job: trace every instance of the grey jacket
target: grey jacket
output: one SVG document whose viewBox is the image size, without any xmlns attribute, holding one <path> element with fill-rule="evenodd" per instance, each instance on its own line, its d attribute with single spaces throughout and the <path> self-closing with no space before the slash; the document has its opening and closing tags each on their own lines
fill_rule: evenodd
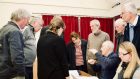
<svg viewBox="0 0 140 79">
<path fill-rule="evenodd" d="M 23 34 L 24 44 L 25 44 L 24 51 L 25 59 L 25 63 L 26 67 L 32 67 L 33 65 L 33 63 L 36 57 L 36 50 L 35 41 L 35 37 L 33 33 L 35 33 L 33 31 L 33 27 L 29 25 L 30 26 L 26 26 L 28 27 L 24 30 Z"/>
<path fill-rule="evenodd" d="M 0 31 L 0 79 L 10 79 L 16 76 L 24 76 L 25 74 L 25 67 L 24 63 L 25 61 L 24 54 L 23 50 L 24 46 L 23 40 L 23 36 L 20 30 L 19 29 L 19 28 L 15 23 L 10 21 L 9 23 L 4 26 L 3 27 Z"/>
</svg>

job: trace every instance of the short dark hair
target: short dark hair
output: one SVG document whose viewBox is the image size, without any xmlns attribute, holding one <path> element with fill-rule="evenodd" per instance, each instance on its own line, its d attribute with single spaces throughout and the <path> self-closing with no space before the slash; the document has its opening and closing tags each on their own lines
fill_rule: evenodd
<svg viewBox="0 0 140 79">
<path fill-rule="evenodd" d="M 73 38 L 77 38 L 75 39 L 80 38 L 81 38 L 79 34 L 75 32 L 71 32 L 70 36 L 71 40 Z"/>
</svg>

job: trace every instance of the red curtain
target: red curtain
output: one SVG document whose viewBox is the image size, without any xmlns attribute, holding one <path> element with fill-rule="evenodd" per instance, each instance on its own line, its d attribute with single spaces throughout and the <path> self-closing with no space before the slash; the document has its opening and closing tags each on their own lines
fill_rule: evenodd
<svg viewBox="0 0 140 79">
<path fill-rule="evenodd" d="M 80 28 L 78 28 L 78 17 L 70 16 L 62 16 L 63 21 L 64 20 L 66 27 L 65 31 L 64 32 L 64 38 L 66 43 L 68 43 L 70 40 L 70 34 L 73 30 L 74 31 L 78 33 L 79 31 L 77 30 L 80 30 L 80 34 L 82 39 L 86 39 L 86 41 L 90 32 L 91 34 L 90 24 L 89 24 L 91 20 L 96 19 L 98 19 L 100 21 L 101 25 L 101 30 L 105 31 L 106 32 L 110 35 L 111 40 L 113 40 L 114 31 L 112 30 L 114 30 L 113 27 L 113 19 L 111 18 L 100 18 L 86 17 L 81 17 L 80 20 Z M 53 15 L 42 15 L 42 17 L 44 21 L 44 27 L 48 25 L 53 17 Z"/>
<path fill-rule="evenodd" d="M 90 25 L 90 21 L 94 18 L 88 17 L 81 17 L 80 20 L 80 34 L 82 39 L 86 39 L 87 41 L 89 33 L 91 33 Z"/>
<path fill-rule="evenodd" d="M 90 33 L 91 33 L 90 25 L 90 21 L 94 19 L 98 19 L 100 22 L 101 26 L 101 30 L 105 31 L 106 32 L 110 35 L 110 38 L 113 42 L 113 33 L 114 35 L 113 26 L 113 19 L 111 18 L 99 18 L 85 17 L 81 17 L 80 20 L 80 32 L 81 36 L 83 39 L 87 39 L 89 34 Z"/>
<path fill-rule="evenodd" d="M 70 16 L 62 16 L 63 21 L 65 22 L 66 28 L 64 32 L 64 38 L 66 43 L 68 43 L 70 40 L 70 34 L 73 30 L 74 31 L 78 33 L 78 17 Z M 44 27 L 48 25 L 53 17 L 53 15 L 42 15 L 42 17 L 44 21 Z"/>
<path fill-rule="evenodd" d="M 70 16 L 62 16 L 63 21 L 65 22 L 66 28 L 64 32 L 64 38 L 66 43 L 68 43 L 70 40 L 70 34 L 73 30 L 74 31 L 78 33 L 78 17 Z"/>
<path fill-rule="evenodd" d="M 43 18 L 44 23 L 43 27 L 46 27 L 50 22 L 53 17 L 53 15 L 42 15 L 42 20 Z"/>
</svg>

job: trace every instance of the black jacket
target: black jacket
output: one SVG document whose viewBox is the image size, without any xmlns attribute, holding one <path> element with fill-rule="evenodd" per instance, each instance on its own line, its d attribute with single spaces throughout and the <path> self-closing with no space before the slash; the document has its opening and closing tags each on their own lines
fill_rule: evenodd
<svg viewBox="0 0 140 79">
<path fill-rule="evenodd" d="M 140 15 L 138 18 L 138 21 L 135 27 L 134 28 L 134 37 L 132 42 L 135 46 L 138 53 L 139 58 L 140 56 Z M 125 26 L 124 37 L 124 41 L 130 41 L 129 38 L 129 24 L 127 24 L 126 28 Z"/>
<path fill-rule="evenodd" d="M 63 39 L 58 36 L 55 34 L 51 32 L 47 32 L 45 35 L 41 36 L 38 42 L 37 49 L 38 65 L 38 79 L 65 79 L 66 76 L 68 76 L 68 65 L 66 57 L 66 47 Z"/>
<path fill-rule="evenodd" d="M 68 57 L 69 69 L 72 70 L 76 70 L 76 58 L 75 53 L 76 49 L 75 51 L 75 47 L 74 43 L 71 42 L 67 44 L 67 57 L 68 55 L 67 59 Z M 83 56 L 84 64 L 84 69 L 83 69 L 86 73 L 87 71 L 87 67 L 86 56 L 87 42 L 86 40 L 81 40 L 81 47 Z"/>
</svg>

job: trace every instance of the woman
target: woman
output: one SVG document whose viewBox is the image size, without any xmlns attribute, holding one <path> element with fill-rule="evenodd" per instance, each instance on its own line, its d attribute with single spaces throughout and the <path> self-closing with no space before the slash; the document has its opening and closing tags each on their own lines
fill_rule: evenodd
<svg viewBox="0 0 140 79">
<path fill-rule="evenodd" d="M 68 44 L 67 47 L 68 57 L 69 69 L 72 70 L 81 70 L 87 72 L 86 54 L 87 45 L 87 41 L 80 38 L 79 34 L 75 32 L 72 32 L 70 36 L 71 40 Z"/>
<path fill-rule="evenodd" d="M 124 42 L 120 44 L 119 49 L 119 56 L 122 61 L 119 66 L 118 68 L 115 76 L 114 79 L 140 79 L 140 75 L 139 77 L 140 71 L 140 66 L 139 68 L 140 64 L 140 61 L 138 56 L 137 53 L 135 46 L 130 42 Z"/>
<path fill-rule="evenodd" d="M 38 65 L 38 79 L 66 79 L 66 78 L 68 75 L 68 65 L 66 57 L 66 48 L 64 40 L 59 36 L 62 34 L 62 33 L 65 27 L 64 22 L 63 23 L 62 19 L 56 19 L 52 21 L 51 22 L 49 25 L 49 29 L 47 33 L 40 37 L 39 41 L 38 42 L 37 49 Z"/>
<path fill-rule="evenodd" d="M 116 49 L 115 51 L 118 55 L 119 44 L 123 42 L 124 40 L 124 34 L 125 26 L 128 24 L 121 18 L 120 18 L 116 20 L 114 24 L 116 33 Z"/>
</svg>

